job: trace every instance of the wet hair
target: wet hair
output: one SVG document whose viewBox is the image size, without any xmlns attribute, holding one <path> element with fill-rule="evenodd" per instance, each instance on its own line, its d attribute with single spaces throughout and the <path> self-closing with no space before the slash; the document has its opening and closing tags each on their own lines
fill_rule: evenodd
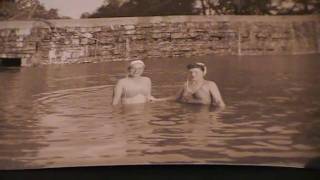
<svg viewBox="0 0 320 180">
<path fill-rule="evenodd" d="M 205 64 L 201 63 L 191 63 L 193 64 L 188 64 L 187 67 L 188 70 L 195 68 L 199 68 L 200 69 L 205 73 L 206 73 L 206 68 Z"/>
</svg>

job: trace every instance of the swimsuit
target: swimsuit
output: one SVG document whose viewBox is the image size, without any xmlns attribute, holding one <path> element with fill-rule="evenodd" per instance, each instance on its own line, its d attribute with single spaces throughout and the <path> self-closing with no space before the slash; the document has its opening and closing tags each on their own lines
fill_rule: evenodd
<svg viewBox="0 0 320 180">
<path fill-rule="evenodd" d="M 141 94 L 136 94 L 138 95 L 129 98 L 125 97 L 122 99 L 122 103 L 125 104 L 132 104 L 143 103 L 147 102 L 147 100 L 146 96 L 145 96 Z"/>
<path fill-rule="evenodd" d="M 186 85 L 183 91 L 182 92 L 180 97 L 179 100 L 183 102 L 192 103 L 204 104 L 208 104 L 205 100 L 197 95 L 197 94 L 202 87 L 204 86 L 205 82 L 205 81 L 200 85 L 194 89 L 195 90 L 190 89 L 188 80 L 186 84 Z M 210 99 L 210 101 L 209 104 L 211 101 Z"/>
<path fill-rule="evenodd" d="M 144 92 L 140 92 L 135 95 L 131 97 L 128 97 L 127 90 L 126 86 L 125 88 L 124 86 L 124 97 L 122 99 L 122 103 L 125 104 L 130 104 L 145 103 L 147 102 L 147 96 L 142 93 Z"/>
</svg>

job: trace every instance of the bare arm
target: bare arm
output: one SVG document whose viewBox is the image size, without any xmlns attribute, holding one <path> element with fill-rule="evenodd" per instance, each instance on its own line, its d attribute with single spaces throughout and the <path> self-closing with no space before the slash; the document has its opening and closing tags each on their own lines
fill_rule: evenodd
<svg viewBox="0 0 320 180">
<path fill-rule="evenodd" d="M 114 88 L 113 95 L 112 105 L 116 105 L 120 103 L 121 98 L 123 90 L 123 86 L 121 82 L 122 81 L 118 81 L 118 82 Z"/>
<path fill-rule="evenodd" d="M 212 104 L 216 105 L 220 107 L 224 107 L 226 106 L 222 98 L 219 90 L 217 86 L 214 82 L 211 82 L 210 85 L 210 92 L 212 96 L 213 100 L 212 98 Z"/>
<path fill-rule="evenodd" d="M 147 96 L 150 100 L 152 97 L 152 83 L 150 78 L 148 78 L 146 79 L 148 88 L 148 94 Z"/>
<path fill-rule="evenodd" d="M 147 86 L 148 91 L 147 94 L 148 101 L 157 101 L 158 99 L 152 96 L 152 83 L 150 78 L 146 77 L 145 78 L 145 79 Z"/>
<path fill-rule="evenodd" d="M 175 101 L 179 99 L 180 99 L 182 93 L 184 89 L 185 88 L 182 88 L 178 91 L 179 92 L 174 95 L 168 97 L 162 98 L 157 98 L 151 97 L 153 98 L 152 101 Z"/>
</svg>

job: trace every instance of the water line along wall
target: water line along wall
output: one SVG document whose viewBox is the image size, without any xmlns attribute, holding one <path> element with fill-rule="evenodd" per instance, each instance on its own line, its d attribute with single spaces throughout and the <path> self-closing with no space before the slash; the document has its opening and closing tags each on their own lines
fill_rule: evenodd
<svg viewBox="0 0 320 180">
<path fill-rule="evenodd" d="M 144 58 L 184 56 L 198 56 L 210 54 L 235 55 L 259 55 L 320 53 L 320 16 L 309 16 L 181 16 L 147 17 L 110 18 L 67 20 L 33 21 L 6 21 L 0 22 L 0 58 L 21 58 L 21 66 L 28 66 L 46 64 L 58 64 L 128 60 Z"/>
</svg>

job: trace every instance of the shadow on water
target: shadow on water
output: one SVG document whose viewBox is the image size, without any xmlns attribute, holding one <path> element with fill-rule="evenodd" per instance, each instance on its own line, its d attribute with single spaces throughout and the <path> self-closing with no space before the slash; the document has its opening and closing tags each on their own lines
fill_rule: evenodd
<svg viewBox="0 0 320 180">
<path fill-rule="evenodd" d="M 4 72 L 13 73 L 17 73 L 21 71 L 21 67 L 6 67 L 0 66 L 0 73 Z"/>
</svg>

